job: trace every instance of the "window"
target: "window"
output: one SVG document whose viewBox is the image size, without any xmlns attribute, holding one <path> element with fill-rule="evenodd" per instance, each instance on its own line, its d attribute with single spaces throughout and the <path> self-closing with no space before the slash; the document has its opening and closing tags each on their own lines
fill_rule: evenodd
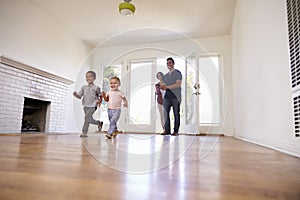
<svg viewBox="0 0 300 200">
<path fill-rule="evenodd" d="M 295 128 L 295 132 L 296 136 L 299 136 L 300 132 L 300 126 L 299 128 L 300 124 L 300 95 L 297 96 L 293 98 L 294 108 L 294 118 Z"/>
<path fill-rule="evenodd" d="M 300 4 L 298 0 L 287 0 L 287 4 L 288 24 L 289 39 L 290 55 L 291 74 L 292 78 L 292 86 L 293 88 L 299 85 L 300 83 L 300 71 L 299 64 L 300 60 L 299 56 L 300 56 L 299 52 L 300 40 L 300 30 L 299 32 L 300 26 L 299 22 L 300 16 L 300 11 L 299 13 L 300 5 Z"/>
<path fill-rule="evenodd" d="M 291 80 L 293 92 L 294 100 L 294 110 L 295 136 L 299 137 L 299 102 L 299 95 L 298 95 L 300 88 L 300 49 L 299 51 L 300 45 L 300 4 L 299 0 L 287 0 L 287 9 L 288 25 L 289 45 L 291 76 Z"/>
</svg>

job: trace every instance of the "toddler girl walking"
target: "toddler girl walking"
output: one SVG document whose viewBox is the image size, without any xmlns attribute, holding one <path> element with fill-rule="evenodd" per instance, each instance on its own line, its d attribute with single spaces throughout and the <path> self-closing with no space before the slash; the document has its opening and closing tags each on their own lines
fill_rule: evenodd
<svg viewBox="0 0 300 200">
<path fill-rule="evenodd" d="M 120 79 L 117 77 L 112 77 L 110 80 L 110 89 L 107 93 L 103 92 L 102 94 L 103 98 L 107 103 L 108 101 L 108 116 L 110 124 L 109 127 L 108 132 L 105 136 L 109 139 L 115 138 L 117 135 L 117 121 L 119 120 L 121 112 L 121 104 L 123 100 L 124 106 L 124 107 L 128 107 L 128 102 L 124 94 L 120 89 L 119 91 L 119 87 L 121 84 Z"/>
</svg>

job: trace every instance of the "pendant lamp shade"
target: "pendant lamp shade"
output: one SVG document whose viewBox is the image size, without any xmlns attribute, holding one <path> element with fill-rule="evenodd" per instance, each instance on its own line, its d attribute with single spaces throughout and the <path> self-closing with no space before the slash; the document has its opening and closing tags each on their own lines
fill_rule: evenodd
<svg viewBox="0 0 300 200">
<path fill-rule="evenodd" d="M 124 0 L 124 2 L 120 3 L 119 6 L 119 13 L 125 16 L 129 16 L 134 14 L 135 10 L 135 6 L 131 3 L 129 2 L 132 0 Z"/>
</svg>

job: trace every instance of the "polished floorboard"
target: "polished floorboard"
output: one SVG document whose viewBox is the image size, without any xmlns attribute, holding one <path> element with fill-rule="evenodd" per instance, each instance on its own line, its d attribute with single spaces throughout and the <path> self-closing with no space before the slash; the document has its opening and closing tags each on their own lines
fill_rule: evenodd
<svg viewBox="0 0 300 200">
<path fill-rule="evenodd" d="M 20 135 L 0 135 L 0 200 L 18 199 L 22 200 L 73 199 L 109 199 L 152 200 L 201 199 L 205 200 L 216 199 L 240 200 L 245 199 L 300 199 L 300 159 L 266 148 L 229 137 L 195 136 L 181 135 L 177 137 L 172 136 L 132 134 L 119 134 L 115 140 L 106 140 L 103 134 L 90 134 L 88 138 L 80 138 L 75 134 L 24 134 Z"/>
</svg>

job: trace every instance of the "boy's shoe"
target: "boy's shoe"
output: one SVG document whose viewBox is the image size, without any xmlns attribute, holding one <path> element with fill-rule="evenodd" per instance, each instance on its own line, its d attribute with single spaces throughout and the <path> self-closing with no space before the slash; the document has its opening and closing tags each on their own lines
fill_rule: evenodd
<svg viewBox="0 0 300 200">
<path fill-rule="evenodd" d="M 81 137 L 88 137 L 87 133 L 84 133 L 79 136 Z"/>
<path fill-rule="evenodd" d="M 175 132 L 170 135 L 174 136 L 179 136 L 178 132 Z"/>
<path fill-rule="evenodd" d="M 98 131 L 101 132 L 103 125 L 103 121 L 98 121 Z"/>
<path fill-rule="evenodd" d="M 112 133 L 112 138 L 116 138 L 116 137 L 118 133 L 117 131 L 116 131 Z"/>
<path fill-rule="evenodd" d="M 112 139 L 112 135 L 108 134 L 106 134 L 106 138 L 108 139 Z"/>
<path fill-rule="evenodd" d="M 163 133 L 160 134 L 162 135 L 170 135 L 170 133 L 163 132 Z"/>
</svg>

